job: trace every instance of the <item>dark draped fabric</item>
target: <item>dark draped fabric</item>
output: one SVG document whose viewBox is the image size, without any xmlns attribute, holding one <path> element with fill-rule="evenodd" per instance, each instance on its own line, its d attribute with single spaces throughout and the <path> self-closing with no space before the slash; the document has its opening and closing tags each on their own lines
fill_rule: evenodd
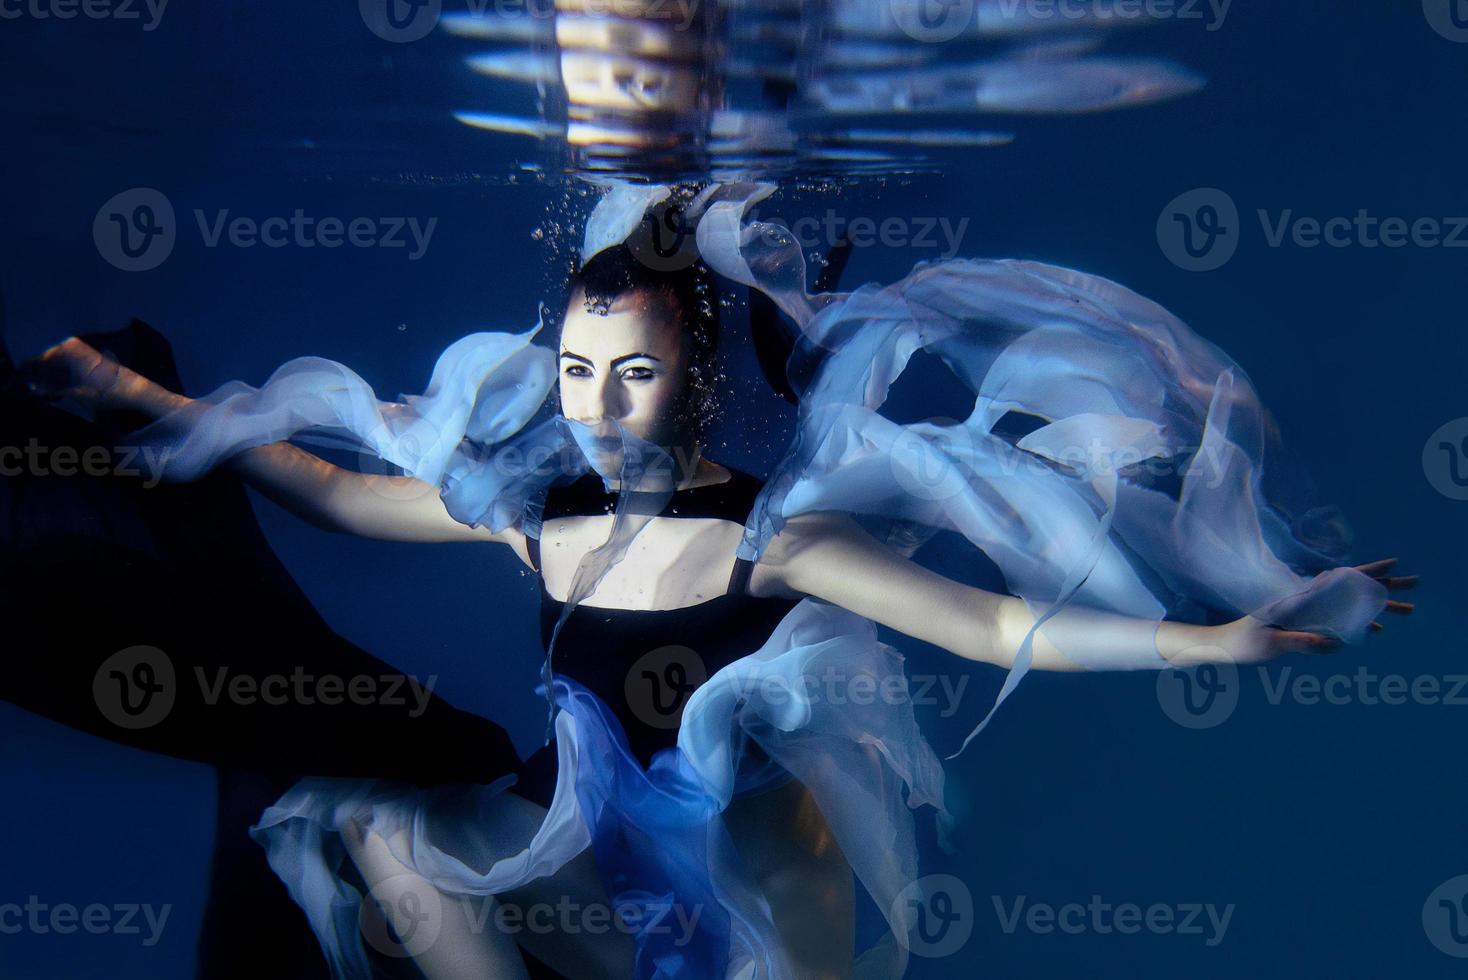
<svg viewBox="0 0 1468 980">
<path fill-rule="evenodd" d="M 245 830 L 300 775 L 378 777 L 417 783 L 490 782 L 520 767 L 505 730 L 433 695 L 421 715 L 406 686 L 400 703 L 245 703 L 204 695 L 196 676 L 283 675 L 391 678 L 401 673 L 340 637 L 320 617 L 268 545 L 240 482 L 224 472 L 190 484 L 145 485 L 141 464 L 110 452 L 116 436 L 137 426 L 138 419 L 102 417 L 89 422 L 32 397 L 0 340 L 0 447 L 39 447 L 44 464 L 31 465 L 11 451 L 0 482 L 0 617 L 7 639 L 0 697 L 36 714 L 110 740 L 218 768 L 218 811 L 211 891 L 200 944 L 200 978 L 326 977 L 326 965 L 303 917 Z M 158 723 L 133 730 L 113 723 L 92 687 L 101 665 L 118 652 L 141 644 L 165 652 L 175 676 L 171 707 Z M 136 320 L 121 330 L 83 338 L 173 390 L 183 390 L 166 339 Z M 68 461 L 62 447 L 93 456 L 89 467 Z M 140 476 L 86 474 L 103 471 L 139 470 Z"/>
</svg>

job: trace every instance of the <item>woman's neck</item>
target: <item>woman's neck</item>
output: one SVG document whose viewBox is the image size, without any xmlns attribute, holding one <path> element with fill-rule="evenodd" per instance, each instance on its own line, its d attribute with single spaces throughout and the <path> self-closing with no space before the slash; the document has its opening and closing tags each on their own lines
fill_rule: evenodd
<svg viewBox="0 0 1468 980">
<path fill-rule="evenodd" d="M 702 457 L 701 452 L 686 481 L 679 484 L 678 489 L 686 489 L 699 486 L 722 483 L 732 478 L 732 473 L 722 465 Z"/>
<path fill-rule="evenodd" d="M 674 489 L 684 489 L 688 487 L 700 485 L 705 474 L 706 462 L 702 454 L 702 447 L 696 444 L 690 447 L 685 447 L 677 453 L 677 478 Z"/>
<path fill-rule="evenodd" d="M 722 483 L 732 479 L 732 474 L 727 467 L 703 457 L 701 447 L 696 446 L 690 448 L 678 447 L 670 454 L 672 462 L 674 480 L 673 490 L 684 490 L 702 486 Z M 609 483 L 609 489 L 618 490 L 620 485 L 618 481 L 612 479 Z"/>
</svg>

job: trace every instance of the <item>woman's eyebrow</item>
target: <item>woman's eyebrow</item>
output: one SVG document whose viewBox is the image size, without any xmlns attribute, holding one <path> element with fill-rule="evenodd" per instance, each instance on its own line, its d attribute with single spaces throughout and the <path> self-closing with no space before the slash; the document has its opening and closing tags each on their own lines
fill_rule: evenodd
<svg viewBox="0 0 1468 980">
<path fill-rule="evenodd" d="M 636 352 L 617 357 L 611 362 L 614 368 L 624 362 L 640 358 L 662 363 L 661 359 L 653 355 L 642 352 Z M 592 361 L 585 357 L 563 349 L 558 356 L 572 359 L 592 367 Z"/>
<path fill-rule="evenodd" d="M 661 359 L 653 355 L 640 352 L 632 353 L 615 358 L 612 362 L 612 366 L 615 367 L 626 361 L 637 359 L 646 359 L 661 363 Z"/>
</svg>

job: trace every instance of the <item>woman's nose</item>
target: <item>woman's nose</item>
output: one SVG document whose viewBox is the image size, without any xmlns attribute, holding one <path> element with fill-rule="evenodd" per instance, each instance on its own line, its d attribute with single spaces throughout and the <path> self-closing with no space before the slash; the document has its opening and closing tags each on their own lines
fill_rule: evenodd
<svg viewBox="0 0 1468 980">
<path fill-rule="evenodd" d="M 605 420 L 614 420 L 622 418 L 626 411 L 626 405 L 619 386 L 613 381 L 596 380 L 591 383 L 580 406 L 581 411 L 575 420 L 594 425 Z"/>
</svg>

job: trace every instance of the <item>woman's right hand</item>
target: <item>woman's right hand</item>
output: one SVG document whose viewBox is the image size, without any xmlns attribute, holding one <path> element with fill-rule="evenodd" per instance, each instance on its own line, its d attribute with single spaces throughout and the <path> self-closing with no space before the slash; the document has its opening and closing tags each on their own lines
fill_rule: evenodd
<svg viewBox="0 0 1468 980">
<path fill-rule="evenodd" d="M 140 386 L 148 384 L 147 380 L 122 365 L 116 360 L 73 335 L 22 366 L 21 373 L 31 392 L 49 401 L 71 401 L 84 408 L 94 410 L 115 410 L 133 408 Z"/>
</svg>

